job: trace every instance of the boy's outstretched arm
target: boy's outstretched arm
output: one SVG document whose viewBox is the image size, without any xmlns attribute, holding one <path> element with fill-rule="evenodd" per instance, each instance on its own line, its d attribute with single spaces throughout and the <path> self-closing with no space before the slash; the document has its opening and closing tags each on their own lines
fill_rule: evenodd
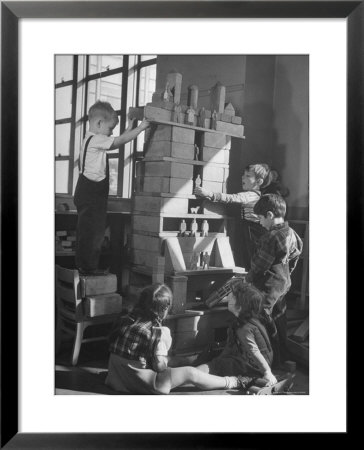
<svg viewBox="0 0 364 450">
<path fill-rule="evenodd" d="M 122 145 L 131 141 L 135 139 L 139 134 L 150 126 L 150 122 L 144 119 L 143 120 L 136 128 L 132 129 L 132 123 L 134 122 L 129 123 L 129 124 L 128 128 L 124 131 L 124 133 L 114 139 L 113 143 L 110 148 L 110 150 L 112 150 L 118 148 Z"/>
</svg>

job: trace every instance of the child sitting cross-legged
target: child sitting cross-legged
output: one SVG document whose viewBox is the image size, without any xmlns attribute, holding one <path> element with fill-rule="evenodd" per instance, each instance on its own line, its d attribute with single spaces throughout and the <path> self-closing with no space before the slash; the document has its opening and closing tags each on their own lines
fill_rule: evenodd
<svg viewBox="0 0 364 450">
<path fill-rule="evenodd" d="M 242 279 L 238 278 L 231 284 L 232 292 L 227 296 L 228 302 L 228 309 L 235 317 L 235 321 L 232 326 L 228 329 L 228 338 L 224 349 L 220 355 L 207 363 L 195 367 L 201 371 L 219 376 L 232 376 L 243 375 L 247 377 L 255 378 L 259 377 L 265 380 L 267 386 L 275 384 L 277 381 L 271 370 L 271 366 L 273 359 L 273 353 L 269 337 L 265 328 L 259 319 L 260 314 L 264 299 L 264 294 L 256 288 Z"/>
<path fill-rule="evenodd" d="M 146 287 L 142 292 L 139 299 L 132 312 L 126 316 L 122 317 L 112 332 L 110 338 L 110 354 L 108 368 L 108 373 L 105 383 L 116 391 L 135 394 L 168 394 L 171 389 L 186 384 L 190 384 L 202 390 L 227 389 L 245 387 L 244 380 L 237 376 L 215 376 L 193 367 L 188 366 L 172 368 L 168 366 L 169 359 L 168 352 L 172 342 L 169 328 L 163 326 L 163 321 L 166 317 L 169 309 L 172 304 L 172 291 L 165 285 L 159 284 Z"/>
</svg>

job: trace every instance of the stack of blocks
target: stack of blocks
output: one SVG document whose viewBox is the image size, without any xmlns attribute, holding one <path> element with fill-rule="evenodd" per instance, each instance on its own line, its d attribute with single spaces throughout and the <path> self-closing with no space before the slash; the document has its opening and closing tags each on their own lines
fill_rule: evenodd
<svg viewBox="0 0 364 450">
<path fill-rule="evenodd" d="M 128 114 L 139 119 L 146 118 L 154 124 L 145 134 L 144 159 L 138 163 L 136 190 L 133 200 L 131 248 L 132 273 L 130 284 L 137 284 L 138 274 L 149 274 L 154 281 L 165 282 L 171 286 L 174 296 L 172 314 L 182 314 L 193 304 L 197 294 L 203 297 L 216 281 L 223 283 L 236 268 L 226 232 L 226 217 L 223 205 L 198 198 L 193 193 L 195 187 L 202 183 L 201 187 L 209 191 L 225 193 L 229 170 L 229 154 L 231 146 L 231 136 L 243 138 L 244 128 L 231 103 L 225 105 L 225 87 L 218 83 L 211 91 L 211 111 L 204 108 L 197 109 L 198 88 L 190 85 L 187 105 L 180 105 L 182 75 L 173 72 L 167 76 L 166 89 L 153 95 L 153 101 L 142 109 L 132 108 Z M 209 267 L 191 266 L 191 260 L 195 254 L 209 254 Z M 203 220 L 208 222 L 208 232 L 201 233 Z M 186 232 L 181 232 L 182 219 L 187 226 Z M 197 223 L 197 231 L 192 228 L 192 222 Z"/>
<path fill-rule="evenodd" d="M 113 274 L 107 274 L 109 275 L 97 276 L 80 276 L 80 285 L 83 309 L 84 316 L 91 318 L 106 315 L 118 313 L 122 312 L 122 297 L 116 292 L 117 288 L 117 277 Z"/>
</svg>

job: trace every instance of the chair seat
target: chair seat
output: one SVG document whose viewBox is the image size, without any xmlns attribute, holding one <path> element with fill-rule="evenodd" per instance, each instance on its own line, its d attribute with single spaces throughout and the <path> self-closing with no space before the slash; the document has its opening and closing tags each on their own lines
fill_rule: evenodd
<svg viewBox="0 0 364 450">
<path fill-rule="evenodd" d="M 116 293 L 107 294 L 88 296 L 83 300 L 84 312 L 86 317 L 95 317 L 105 315 L 120 313 L 122 310 L 122 297 Z"/>
</svg>

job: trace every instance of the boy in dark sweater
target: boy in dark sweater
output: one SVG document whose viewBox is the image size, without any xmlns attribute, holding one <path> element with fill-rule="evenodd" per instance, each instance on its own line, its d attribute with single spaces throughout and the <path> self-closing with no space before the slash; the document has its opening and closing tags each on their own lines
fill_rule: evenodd
<svg viewBox="0 0 364 450">
<path fill-rule="evenodd" d="M 274 194 L 267 194 L 262 196 L 254 206 L 254 212 L 259 218 L 260 224 L 267 230 L 258 241 L 257 248 L 251 260 L 251 268 L 247 274 L 246 281 L 251 283 L 266 294 L 262 310 L 262 318 L 270 335 L 274 356 L 274 365 L 278 366 L 287 358 L 286 351 L 286 307 L 285 296 L 291 286 L 291 274 L 296 265 L 303 246 L 302 241 L 295 231 L 289 227 L 288 223 L 284 219 L 286 212 L 286 203 L 281 196 Z"/>
</svg>

